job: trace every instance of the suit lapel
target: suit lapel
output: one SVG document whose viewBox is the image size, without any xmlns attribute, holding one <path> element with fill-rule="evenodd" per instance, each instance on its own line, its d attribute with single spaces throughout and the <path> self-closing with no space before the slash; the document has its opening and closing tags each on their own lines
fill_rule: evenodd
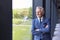
<svg viewBox="0 0 60 40">
<path fill-rule="evenodd" d="M 37 24 L 41 24 L 40 23 L 37 17 L 36 20 Z M 42 24 L 45 20 L 45 17 L 43 17 L 43 19 Z"/>
<path fill-rule="evenodd" d="M 43 17 L 43 19 L 42 24 L 45 20 L 45 17 Z"/>
<path fill-rule="evenodd" d="M 39 25 L 39 21 L 38 18 L 36 18 L 36 21 Z"/>
</svg>

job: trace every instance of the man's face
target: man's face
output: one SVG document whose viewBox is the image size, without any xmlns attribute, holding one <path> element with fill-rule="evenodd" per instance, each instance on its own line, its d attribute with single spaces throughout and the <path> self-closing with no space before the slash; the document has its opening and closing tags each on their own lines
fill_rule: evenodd
<svg viewBox="0 0 60 40">
<path fill-rule="evenodd" d="M 43 10 L 38 8 L 36 10 L 36 16 L 40 18 L 43 16 Z"/>
</svg>

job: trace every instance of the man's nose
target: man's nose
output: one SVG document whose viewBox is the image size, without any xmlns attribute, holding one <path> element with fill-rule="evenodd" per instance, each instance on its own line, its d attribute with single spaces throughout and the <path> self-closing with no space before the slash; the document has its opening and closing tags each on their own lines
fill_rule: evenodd
<svg viewBox="0 0 60 40">
<path fill-rule="evenodd" d="M 38 13 L 41 15 L 43 13 Z"/>
</svg>

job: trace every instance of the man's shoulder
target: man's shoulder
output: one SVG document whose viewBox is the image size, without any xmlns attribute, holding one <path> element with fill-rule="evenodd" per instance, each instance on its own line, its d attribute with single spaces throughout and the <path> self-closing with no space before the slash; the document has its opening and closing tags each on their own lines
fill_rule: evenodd
<svg viewBox="0 0 60 40">
<path fill-rule="evenodd" d="M 35 18 L 31 20 L 34 22 L 37 21 L 37 18 Z"/>
<path fill-rule="evenodd" d="M 50 20 L 50 18 L 45 17 L 45 20 Z"/>
<path fill-rule="evenodd" d="M 50 21 L 50 18 L 45 17 L 44 20 L 46 21 Z"/>
<path fill-rule="evenodd" d="M 38 18 L 35 18 L 31 20 L 36 20 Z"/>
</svg>

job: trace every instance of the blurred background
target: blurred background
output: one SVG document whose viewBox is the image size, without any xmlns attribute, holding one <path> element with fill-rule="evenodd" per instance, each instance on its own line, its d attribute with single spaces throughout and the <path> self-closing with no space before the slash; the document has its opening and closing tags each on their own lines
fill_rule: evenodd
<svg viewBox="0 0 60 40">
<path fill-rule="evenodd" d="M 13 13 L 12 17 L 13 15 L 12 22 L 13 22 L 12 25 L 13 25 L 12 32 L 12 36 L 13 36 L 12 40 L 31 40 L 31 25 L 32 13 L 32 0 L 12 0 L 12 11 Z"/>
</svg>

